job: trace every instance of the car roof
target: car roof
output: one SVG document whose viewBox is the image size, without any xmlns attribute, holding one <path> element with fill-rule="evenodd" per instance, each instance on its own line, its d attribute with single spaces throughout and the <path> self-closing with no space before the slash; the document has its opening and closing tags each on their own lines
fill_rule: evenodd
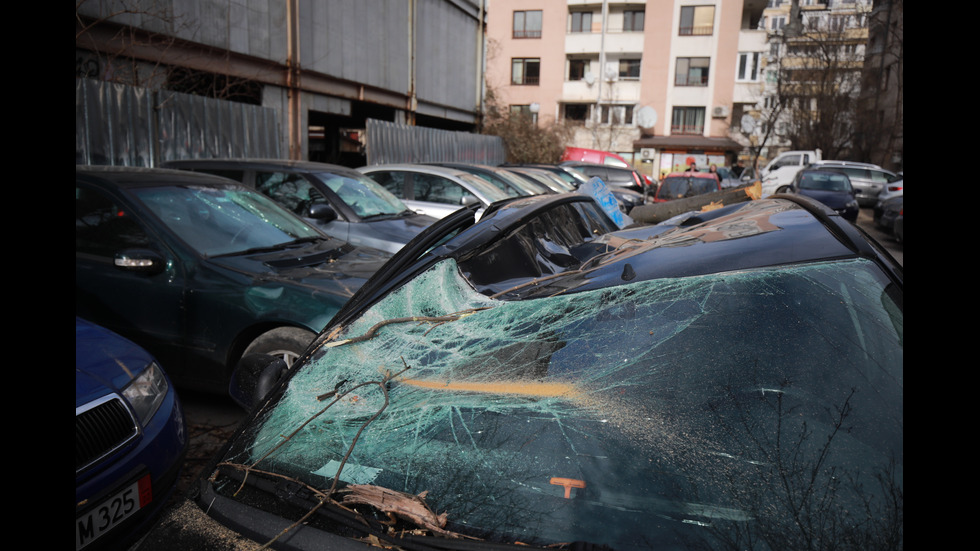
<svg viewBox="0 0 980 551">
<path fill-rule="evenodd" d="M 547 269 L 536 273 L 550 274 L 538 281 L 529 271 L 516 277 L 500 269 L 500 284 L 519 289 L 502 297 L 506 300 L 520 300 L 560 293 L 576 292 L 645 280 L 683 277 L 819 261 L 837 261 L 849 258 L 866 258 L 875 262 L 898 282 L 902 282 L 902 268 L 881 248 L 868 240 L 865 234 L 824 205 L 807 197 L 793 195 L 738 203 L 703 213 L 693 213 L 681 222 L 631 228 L 601 235 L 593 243 L 596 255 L 582 264 L 589 269 L 570 269 L 556 274 Z M 461 209 L 433 225 L 396 254 L 345 306 L 330 324 L 339 324 L 440 260 L 452 258 L 462 265 L 497 247 L 545 212 L 566 205 L 595 200 L 585 195 L 566 193 L 515 198 L 491 204 L 479 220 L 475 222 L 469 209 Z M 534 264 L 536 257 L 526 259 Z"/>
<path fill-rule="evenodd" d="M 233 187 L 242 188 L 241 184 L 237 181 L 219 176 L 182 170 L 161 168 L 115 166 L 96 166 L 76 165 L 76 179 L 80 177 L 91 180 L 97 180 L 125 188 L 130 187 L 172 185 L 191 185 Z"/>
</svg>

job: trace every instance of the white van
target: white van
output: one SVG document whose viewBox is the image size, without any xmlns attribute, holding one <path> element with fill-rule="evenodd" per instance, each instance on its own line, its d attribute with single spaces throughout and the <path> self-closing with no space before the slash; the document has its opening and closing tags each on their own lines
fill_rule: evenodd
<svg viewBox="0 0 980 551">
<path fill-rule="evenodd" d="M 791 184 L 797 172 L 808 165 L 822 159 L 821 149 L 801 151 L 788 151 L 778 155 L 764 168 L 760 172 L 762 183 L 762 197 L 783 191 Z"/>
</svg>

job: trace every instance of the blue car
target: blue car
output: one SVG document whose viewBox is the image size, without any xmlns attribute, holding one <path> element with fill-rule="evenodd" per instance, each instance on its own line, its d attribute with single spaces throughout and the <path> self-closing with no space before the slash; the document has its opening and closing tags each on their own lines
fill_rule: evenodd
<svg viewBox="0 0 980 551">
<path fill-rule="evenodd" d="M 846 174 L 832 170 L 818 169 L 805 169 L 798 172 L 789 188 L 789 192 L 807 196 L 825 205 L 836 212 L 849 222 L 855 222 L 859 212 L 859 204 L 856 196 L 856 192 Z"/>
<path fill-rule="evenodd" d="M 144 533 L 169 499 L 176 486 L 187 446 L 184 416 L 172 384 L 157 361 L 142 348 L 105 328 L 76 317 L 76 549 L 124 548 Z"/>
</svg>

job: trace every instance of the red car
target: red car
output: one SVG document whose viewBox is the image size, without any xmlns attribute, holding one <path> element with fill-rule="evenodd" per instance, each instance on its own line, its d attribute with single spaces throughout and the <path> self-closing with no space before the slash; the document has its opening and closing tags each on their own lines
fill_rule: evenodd
<svg viewBox="0 0 980 551">
<path fill-rule="evenodd" d="M 675 172 L 667 175 L 660 184 L 654 197 L 654 202 L 664 202 L 713 192 L 721 191 L 721 184 L 717 177 L 711 173 L 693 172 Z"/>
</svg>

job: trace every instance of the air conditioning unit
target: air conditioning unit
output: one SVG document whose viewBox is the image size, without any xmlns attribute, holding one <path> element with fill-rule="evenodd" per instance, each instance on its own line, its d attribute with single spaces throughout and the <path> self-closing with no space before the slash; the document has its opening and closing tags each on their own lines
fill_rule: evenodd
<svg viewBox="0 0 980 551">
<path fill-rule="evenodd" d="M 641 148 L 640 155 L 641 159 L 646 160 L 653 159 L 655 155 L 655 149 L 651 148 Z"/>
<path fill-rule="evenodd" d="M 728 116 L 729 110 L 727 106 L 715 106 L 712 110 L 712 117 L 717 118 L 724 118 Z"/>
</svg>

